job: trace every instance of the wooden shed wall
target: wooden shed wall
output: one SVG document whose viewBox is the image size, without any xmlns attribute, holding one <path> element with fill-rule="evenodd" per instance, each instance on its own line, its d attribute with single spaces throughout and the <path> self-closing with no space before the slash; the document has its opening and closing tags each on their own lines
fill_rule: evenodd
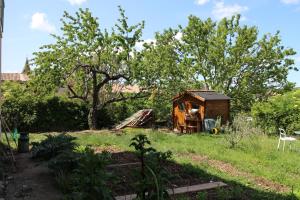
<svg viewBox="0 0 300 200">
<path fill-rule="evenodd" d="M 185 124 L 185 113 L 187 113 L 190 108 L 191 110 L 192 104 L 193 103 L 199 105 L 199 114 L 201 121 L 203 120 L 205 116 L 204 117 L 205 111 L 204 102 L 203 102 L 196 98 L 189 95 L 185 95 L 178 99 L 177 101 L 173 102 L 173 128 L 181 129 L 177 126 L 178 124 L 183 125 Z M 180 103 L 184 103 L 185 107 L 185 109 L 184 111 L 180 110 L 179 105 Z"/>
<path fill-rule="evenodd" d="M 230 103 L 229 100 L 210 100 L 205 102 L 206 106 L 205 113 L 205 118 L 212 118 L 216 119 L 219 116 L 221 116 L 222 120 L 222 124 L 225 124 L 228 120 L 229 122 Z"/>
</svg>

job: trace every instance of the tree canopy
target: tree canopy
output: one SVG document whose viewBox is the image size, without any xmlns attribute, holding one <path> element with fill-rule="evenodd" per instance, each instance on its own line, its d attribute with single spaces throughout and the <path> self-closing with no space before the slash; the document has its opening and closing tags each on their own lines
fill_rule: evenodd
<svg viewBox="0 0 300 200">
<path fill-rule="evenodd" d="M 98 111 L 110 103 L 125 100 L 129 98 L 137 98 L 143 96 L 143 90 L 136 94 L 127 96 L 121 92 L 113 91 L 114 85 L 123 85 L 136 84 L 140 81 L 142 77 L 136 76 L 136 71 L 140 70 L 139 61 L 141 57 L 135 46 L 141 39 L 144 22 L 139 23 L 131 26 L 127 23 L 127 18 L 123 9 L 119 6 L 120 16 L 117 24 L 111 30 L 101 29 L 100 25 L 97 18 L 92 16 L 92 13 L 87 9 L 85 10 L 81 9 L 73 16 L 65 12 L 61 21 L 63 23 L 61 36 L 53 35 L 56 42 L 52 44 L 43 46 L 40 52 L 35 53 L 35 62 L 37 66 L 33 82 L 39 83 L 33 85 L 38 86 L 37 91 L 49 93 L 49 91 L 54 90 L 58 87 L 64 87 L 68 89 L 70 98 L 77 98 L 90 103 L 89 126 L 94 130 L 97 126 L 96 116 Z"/>
<path fill-rule="evenodd" d="M 222 92 L 232 97 L 233 107 L 237 110 L 244 110 L 249 111 L 253 103 L 257 100 L 265 100 L 272 94 L 287 90 L 292 88 L 292 84 L 287 80 L 287 76 L 290 69 L 298 70 L 294 66 L 294 60 L 289 57 L 297 53 L 291 48 L 285 48 L 281 43 L 279 32 L 273 35 L 269 34 L 265 34 L 259 40 L 258 35 L 259 32 L 257 27 L 244 25 L 240 25 L 240 16 L 238 15 L 229 19 L 225 18 L 218 22 L 214 22 L 210 19 L 203 21 L 199 18 L 195 16 L 190 16 L 188 24 L 186 27 L 180 29 L 182 32 L 182 46 L 185 58 L 184 61 L 187 69 L 196 81 L 204 82 L 206 88 Z"/>
<path fill-rule="evenodd" d="M 259 36 L 258 28 L 253 26 L 241 25 L 239 15 L 216 22 L 210 19 L 202 20 L 196 16 L 189 16 L 187 26 L 174 29 L 170 28 L 155 34 L 155 41 L 149 44 L 145 43 L 142 50 L 136 48 L 137 44 L 142 42 L 142 32 L 144 28 L 144 22 L 133 25 L 129 25 L 123 9 L 119 7 L 120 15 L 116 25 L 109 30 L 100 27 L 99 20 L 88 10 L 81 9 L 73 16 L 65 12 L 62 19 L 62 35 L 53 35 L 55 43 L 43 46 L 40 51 L 35 53 L 35 62 L 37 66 L 32 76 L 31 87 L 37 95 L 55 93 L 58 87 L 67 88 L 69 97 L 80 99 L 88 103 L 90 108 L 89 117 L 89 124 L 92 129 L 97 128 L 97 112 L 111 103 L 150 96 L 145 105 L 155 108 L 160 116 L 170 113 L 171 106 L 170 101 L 175 94 L 187 89 L 204 89 L 215 90 L 232 97 L 232 107 L 234 111 L 250 111 L 252 104 L 257 101 L 267 100 L 269 96 L 291 90 L 294 85 L 287 80 L 288 70 L 297 70 L 291 57 L 296 54 L 295 50 L 283 46 L 279 32 Z M 127 94 L 113 90 L 117 86 L 136 85 L 141 89 L 139 93 Z"/>
</svg>

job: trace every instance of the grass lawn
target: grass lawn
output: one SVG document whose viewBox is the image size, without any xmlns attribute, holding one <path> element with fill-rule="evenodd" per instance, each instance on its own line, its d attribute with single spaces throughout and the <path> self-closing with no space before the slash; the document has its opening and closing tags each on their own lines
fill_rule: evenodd
<svg viewBox="0 0 300 200">
<path fill-rule="evenodd" d="M 229 149 L 223 135 L 196 134 L 179 136 L 173 133 L 163 132 L 141 129 L 126 129 L 123 134 L 118 135 L 110 131 L 106 131 L 71 133 L 70 134 L 78 138 L 77 141 L 80 145 L 89 145 L 97 147 L 111 147 L 123 150 L 134 150 L 129 147 L 131 138 L 136 134 L 142 133 L 147 135 L 155 148 L 161 151 L 172 150 L 174 161 L 184 164 L 191 164 L 198 169 L 202 170 L 214 176 L 216 176 L 228 182 L 234 182 L 250 188 L 253 188 L 259 191 L 269 191 L 265 186 L 273 185 L 273 189 L 278 185 L 286 189 L 284 193 L 290 193 L 293 189 L 293 193 L 300 198 L 300 139 L 294 143 L 293 150 L 290 151 L 287 144 L 285 152 L 277 150 L 278 137 L 256 136 L 245 139 L 234 149 Z M 43 140 L 45 134 L 30 134 L 30 142 Z"/>
</svg>

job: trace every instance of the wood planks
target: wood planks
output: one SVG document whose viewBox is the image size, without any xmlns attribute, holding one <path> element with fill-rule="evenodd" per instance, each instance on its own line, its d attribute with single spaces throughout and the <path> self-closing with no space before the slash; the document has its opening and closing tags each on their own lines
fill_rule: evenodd
<svg viewBox="0 0 300 200">
<path fill-rule="evenodd" d="M 185 193 L 196 192 L 211 189 L 227 186 L 228 185 L 222 182 L 209 182 L 211 183 L 200 184 L 189 186 L 180 187 L 172 189 L 168 189 L 167 191 L 169 194 L 170 195 L 183 194 Z M 117 200 L 132 200 L 138 196 L 135 194 L 129 194 L 131 195 L 117 196 L 114 198 Z"/>
</svg>

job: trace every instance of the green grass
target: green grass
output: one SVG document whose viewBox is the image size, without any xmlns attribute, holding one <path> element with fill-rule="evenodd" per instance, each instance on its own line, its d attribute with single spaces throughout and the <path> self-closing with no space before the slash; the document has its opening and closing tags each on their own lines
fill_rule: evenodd
<svg viewBox="0 0 300 200">
<path fill-rule="evenodd" d="M 300 197 L 300 141 L 296 141 L 292 151 L 289 150 L 287 144 L 285 152 L 276 150 L 277 146 L 278 138 L 274 137 L 260 136 L 254 136 L 243 141 L 239 144 L 237 148 L 229 149 L 223 135 L 196 134 L 179 136 L 172 133 L 168 133 L 141 129 L 126 129 L 124 133 L 120 135 L 107 131 L 76 133 L 69 133 L 78 138 L 77 141 L 80 145 L 105 146 L 111 146 L 113 145 L 125 150 L 134 150 L 129 147 L 130 140 L 135 134 L 142 133 L 147 135 L 151 141 L 154 147 L 161 151 L 172 150 L 175 160 L 180 163 L 191 163 L 196 167 L 213 175 L 229 181 L 234 181 L 243 185 L 259 189 L 258 185 L 252 185 L 246 177 L 231 176 L 205 163 L 196 163 L 183 155 L 188 154 L 203 155 L 207 156 L 211 159 L 223 161 L 232 165 L 239 170 L 249 173 L 254 176 L 258 176 L 263 177 L 274 182 L 282 184 L 292 188 L 295 194 Z M 30 134 L 30 141 L 39 141 L 45 137 L 43 134 Z"/>
</svg>

